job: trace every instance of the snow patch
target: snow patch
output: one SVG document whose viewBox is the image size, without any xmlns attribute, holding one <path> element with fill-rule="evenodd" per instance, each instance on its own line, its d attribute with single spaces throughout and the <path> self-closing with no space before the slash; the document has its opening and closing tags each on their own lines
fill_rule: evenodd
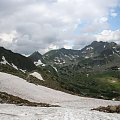
<svg viewBox="0 0 120 120">
<path fill-rule="evenodd" d="M 86 56 L 84 57 L 87 59 L 90 57 Z"/>
<path fill-rule="evenodd" d="M 78 55 L 73 55 L 77 58 L 80 56 Z"/>
<path fill-rule="evenodd" d="M 118 51 L 116 50 L 117 53 L 119 53 L 120 51 Z"/>
<path fill-rule="evenodd" d="M 42 66 L 47 66 L 44 64 L 42 64 Z"/>
<path fill-rule="evenodd" d="M 87 77 L 89 77 L 89 74 L 86 74 Z"/>
<path fill-rule="evenodd" d="M 37 66 L 42 64 L 41 60 L 36 61 L 38 62 L 34 62 L 35 65 Z"/>
<path fill-rule="evenodd" d="M 34 72 L 29 75 L 31 75 L 35 77 L 40 80 L 44 81 L 44 80 L 41 75 L 41 74 L 38 73 L 38 72 Z"/>
<path fill-rule="evenodd" d="M 0 63 L 6 65 L 7 64 L 12 67 L 16 69 L 17 70 L 19 70 L 25 73 L 26 71 L 27 70 L 18 69 L 18 67 L 12 63 L 11 64 L 9 63 L 8 62 L 3 55 L 2 58 L 3 62 L 2 60 Z"/>
<path fill-rule="evenodd" d="M 86 48 L 86 50 L 93 50 L 95 48 L 91 47 L 87 47 L 89 48 Z"/>
<path fill-rule="evenodd" d="M 69 56 L 65 54 L 65 57 L 67 57 L 68 59 L 72 60 L 73 57 L 72 57 L 72 55 L 69 54 L 70 56 Z M 71 57 L 70 56 L 71 56 Z M 71 58 L 72 57 L 72 58 Z"/>
<path fill-rule="evenodd" d="M 37 66 L 41 65 L 44 66 L 46 65 L 40 61 L 42 60 L 37 60 L 39 61 L 33 63 Z"/>
<path fill-rule="evenodd" d="M 18 69 L 24 73 L 26 72 L 26 70 Z"/>
<path fill-rule="evenodd" d="M 54 71 L 58 72 L 57 68 L 53 66 L 52 67 L 56 70 Z"/>
<path fill-rule="evenodd" d="M 57 57 L 55 57 L 54 62 L 56 64 L 64 64 L 65 62 L 66 61 L 61 58 Z"/>
<path fill-rule="evenodd" d="M 4 56 L 2 56 L 2 60 L 4 60 L 0 62 L 2 64 L 6 65 L 6 64 L 10 65 L 7 60 L 6 60 Z"/>
<path fill-rule="evenodd" d="M 82 52 L 83 54 L 87 52 L 85 51 Z"/>
<path fill-rule="evenodd" d="M 12 67 L 18 70 L 17 66 L 15 66 L 12 62 Z"/>
</svg>

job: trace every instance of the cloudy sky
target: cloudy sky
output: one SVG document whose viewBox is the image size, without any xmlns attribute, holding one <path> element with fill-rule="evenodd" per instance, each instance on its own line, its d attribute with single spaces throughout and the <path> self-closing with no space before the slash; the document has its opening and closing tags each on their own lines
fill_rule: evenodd
<svg viewBox="0 0 120 120">
<path fill-rule="evenodd" d="M 0 0 L 0 46 L 4 46 L 5 48 L 10 49 L 15 52 L 23 54 L 30 54 L 35 51 L 38 51 L 43 54 L 49 50 L 54 49 L 62 48 L 63 47 L 69 49 L 80 49 L 86 45 L 87 45 L 93 41 L 97 40 L 98 41 L 112 41 L 120 43 L 120 0 Z"/>
</svg>

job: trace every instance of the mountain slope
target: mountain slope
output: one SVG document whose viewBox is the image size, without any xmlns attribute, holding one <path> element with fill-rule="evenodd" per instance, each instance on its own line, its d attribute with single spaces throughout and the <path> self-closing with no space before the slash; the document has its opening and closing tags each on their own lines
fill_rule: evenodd
<svg viewBox="0 0 120 120">
<path fill-rule="evenodd" d="M 42 55 L 37 51 L 35 52 L 28 57 L 34 62 L 38 62 L 37 61 L 42 59 Z"/>
<path fill-rule="evenodd" d="M 61 66 L 68 64 L 70 64 L 76 62 L 76 61 L 80 55 L 80 51 L 79 50 L 75 50 L 62 48 L 57 50 L 52 50 L 44 54 L 43 57 L 47 64 L 58 65 L 63 65 Z"/>
<path fill-rule="evenodd" d="M 63 66 L 71 64 L 75 64 L 81 60 L 82 59 L 93 58 L 101 55 L 104 51 L 108 51 L 108 50 L 120 55 L 120 45 L 119 47 L 116 43 L 112 42 L 111 43 L 105 42 L 100 41 L 100 42 L 95 41 L 93 42 L 89 45 L 80 50 L 67 49 L 63 48 L 56 50 L 52 50 L 44 54 L 42 57 L 47 64 L 51 64 L 57 66 Z"/>
<path fill-rule="evenodd" d="M 43 65 L 44 65 L 44 63 L 43 56 L 37 51 L 35 52 L 28 57 L 29 58 L 33 61 L 36 66 Z"/>
<path fill-rule="evenodd" d="M 20 69 L 30 71 L 36 69 L 36 67 L 32 61 L 28 58 L 17 53 L 13 53 L 13 52 L 2 47 L 0 47 L 0 64 L 6 64 L 11 66 L 15 68 L 16 69 Z"/>
<path fill-rule="evenodd" d="M 101 42 L 94 41 L 89 45 L 85 47 L 81 50 L 77 50 L 65 49 L 64 48 L 56 50 L 53 50 L 46 53 L 42 56 L 45 61 L 46 61 L 46 64 L 45 68 L 49 71 L 47 72 L 52 72 L 52 70 L 47 66 L 51 65 L 51 67 L 55 68 L 56 70 L 57 71 L 52 73 L 56 76 L 57 76 L 57 81 L 60 85 L 59 86 L 66 90 L 82 96 L 87 96 L 105 99 L 113 99 L 120 100 L 120 96 L 119 91 L 120 93 L 120 86 L 119 88 L 120 82 L 120 75 L 119 77 L 120 71 L 119 72 L 120 66 L 120 46 L 113 42 L 109 43 L 100 41 Z"/>
<path fill-rule="evenodd" d="M 55 103 L 57 102 L 61 104 L 61 105 L 65 103 L 63 102 L 74 101 L 79 101 L 77 102 L 81 101 L 83 103 L 86 103 L 87 100 L 89 100 L 89 102 L 98 101 L 102 103 L 103 102 L 110 103 L 108 104 L 113 103 L 113 101 L 102 100 L 90 98 L 85 98 L 73 95 L 68 94 L 63 92 L 51 89 L 43 86 L 37 85 L 35 85 L 31 83 L 26 82 L 25 80 L 15 76 L 1 72 L 0 73 L 1 78 L 0 81 L 0 92 L 7 92 L 5 93 L 20 97 L 21 98 L 34 102 L 41 102 L 45 103 L 43 102 L 50 103 Z M 118 103 L 117 104 L 120 102 L 114 102 L 115 104 Z M 82 104 L 84 105 L 86 104 Z M 99 107 L 99 104 L 98 105 Z"/>
<path fill-rule="evenodd" d="M 81 55 L 86 58 L 95 57 L 100 55 L 101 53 L 102 52 L 107 49 L 111 49 L 116 48 L 117 44 L 113 42 L 110 43 L 108 42 L 99 41 L 101 42 L 95 41 L 94 41 L 89 45 L 87 46 L 82 49 L 81 50 Z"/>
<path fill-rule="evenodd" d="M 5 92 L 12 95 L 17 96 L 24 99 L 28 100 L 32 102 L 37 102 L 41 103 L 39 102 L 45 103 L 60 102 L 64 101 L 75 100 L 79 99 L 79 97 L 75 96 L 65 93 L 51 89 L 43 86 L 37 85 L 35 85 L 31 83 L 26 82 L 25 80 L 15 76 L 8 74 L 0 72 L 0 77 L 1 75 L 0 82 L 0 90 L 1 92 Z"/>
</svg>

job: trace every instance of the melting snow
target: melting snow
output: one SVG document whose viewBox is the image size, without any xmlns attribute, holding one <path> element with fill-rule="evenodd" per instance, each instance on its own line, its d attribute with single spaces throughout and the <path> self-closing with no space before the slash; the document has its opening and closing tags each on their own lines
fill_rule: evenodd
<svg viewBox="0 0 120 120">
<path fill-rule="evenodd" d="M 86 51 L 81 52 L 84 53 L 86 53 Z"/>
<path fill-rule="evenodd" d="M 89 77 L 89 74 L 86 74 L 87 77 Z"/>
<path fill-rule="evenodd" d="M 87 50 L 93 50 L 93 47 L 89 47 L 87 48 L 85 49 Z"/>
<path fill-rule="evenodd" d="M 9 62 L 8 64 L 8 62 L 3 55 L 2 58 L 3 62 L 2 60 L 0 63 L 6 65 L 7 64 L 18 70 L 17 66 L 15 66 L 12 62 L 11 66 Z"/>
<path fill-rule="evenodd" d="M 34 72 L 29 75 L 31 75 L 35 77 L 40 80 L 44 81 L 44 80 L 41 75 L 41 74 L 38 73 L 38 72 Z"/>
<path fill-rule="evenodd" d="M 39 61 L 33 63 L 36 65 L 37 65 L 37 66 L 42 64 L 41 60 L 37 60 Z"/>
<path fill-rule="evenodd" d="M 6 65 L 7 64 L 11 66 L 17 70 L 19 70 L 25 73 L 26 71 L 27 70 L 18 69 L 18 67 L 12 63 L 13 64 L 8 63 L 8 62 L 3 55 L 2 58 L 3 62 L 2 60 L 0 63 Z"/>
<path fill-rule="evenodd" d="M 15 66 L 12 62 L 12 67 L 18 70 L 17 66 Z"/>
<path fill-rule="evenodd" d="M 65 54 L 65 57 L 69 58 L 70 60 L 72 60 L 72 58 L 73 58 L 71 54 L 69 54 L 69 56 Z M 70 56 L 71 56 L 71 57 Z M 71 58 L 72 57 L 72 58 Z"/>
<path fill-rule="evenodd" d="M 119 53 L 120 51 L 118 51 L 116 50 L 117 53 Z"/>
<path fill-rule="evenodd" d="M 5 65 L 7 64 L 10 65 L 7 61 L 3 55 L 2 58 L 3 62 L 2 60 L 0 63 Z"/>
<path fill-rule="evenodd" d="M 42 60 L 38 60 L 38 61 L 33 63 L 37 66 L 41 65 L 43 65 L 41 66 L 46 65 L 40 61 Z"/>
<path fill-rule="evenodd" d="M 54 71 L 58 72 L 57 68 L 53 66 L 52 67 L 56 70 Z"/>
<path fill-rule="evenodd" d="M 24 73 L 26 72 L 26 70 L 18 69 Z"/>
<path fill-rule="evenodd" d="M 87 59 L 90 57 L 86 56 L 84 57 Z"/>
<path fill-rule="evenodd" d="M 75 57 L 79 57 L 79 55 L 75 55 Z"/>
</svg>

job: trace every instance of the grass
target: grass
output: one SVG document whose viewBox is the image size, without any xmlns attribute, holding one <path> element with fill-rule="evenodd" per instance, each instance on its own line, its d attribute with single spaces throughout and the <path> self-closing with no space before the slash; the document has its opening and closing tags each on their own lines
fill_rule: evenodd
<svg viewBox="0 0 120 120">
<path fill-rule="evenodd" d="M 81 96 L 86 96 L 98 98 L 107 99 L 111 99 L 120 100 L 120 80 L 119 76 L 120 72 L 118 71 L 107 71 L 99 73 L 95 73 L 93 72 L 89 73 L 89 76 L 86 76 L 87 72 L 75 72 L 71 73 L 74 75 L 71 75 L 68 73 L 66 72 L 62 74 L 61 72 L 60 74 L 60 78 L 61 76 L 60 83 L 61 81 L 61 86 L 68 90 L 73 92 Z M 66 75 L 68 74 L 70 75 Z"/>
</svg>

